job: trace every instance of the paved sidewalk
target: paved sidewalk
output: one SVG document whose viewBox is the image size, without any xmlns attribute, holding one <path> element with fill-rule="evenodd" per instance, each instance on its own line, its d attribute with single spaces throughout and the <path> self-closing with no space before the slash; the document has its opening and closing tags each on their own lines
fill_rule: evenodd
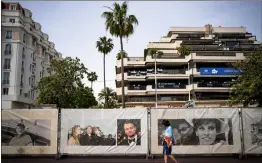
<svg viewBox="0 0 262 163">
<path fill-rule="evenodd" d="M 163 159 L 158 158 L 156 159 L 148 159 L 148 160 L 141 158 L 91 158 L 85 157 L 73 158 L 67 157 L 69 158 L 64 158 L 60 160 L 55 160 L 55 158 L 2 158 L 2 163 L 164 163 Z M 207 157 L 196 158 L 190 157 L 192 158 L 178 158 L 179 163 L 246 163 L 250 162 L 255 163 L 262 163 L 262 158 L 249 158 L 240 160 L 237 158 L 217 158 L 211 157 L 213 158 Z M 172 163 L 171 159 L 170 161 L 169 159 L 168 163 Z"/>
</svg>

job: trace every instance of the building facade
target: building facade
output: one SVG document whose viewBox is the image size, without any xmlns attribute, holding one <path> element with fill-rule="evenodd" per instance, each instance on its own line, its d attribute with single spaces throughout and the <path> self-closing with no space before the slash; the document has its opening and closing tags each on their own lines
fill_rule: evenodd
<svg viewBox="0 0 262 163">
<path fill-rule="evenodd" d="M 62 59 L 62 54 L 56 51 L 54 43 L 49 41 L 49 36 L 41 31 L 41 25 L 33 20 L 31 11 L 22 7 L 19 3 L 8 3 L 2 2 L 1 18 L 2 22 L 2 43 L 1 41 L 2 56 L 2 109 L 6 109 L 25 108 L 30 107 L 34 104 L 39 92 L 34 89 L 36 85 L 40 80 L 41 78 L 49 75 L 47 70 L 50 65 L 50 61 L 53 59 Z"/>
<path fill-rule="evenodd" d="M 165 108 L 170 107 L 171 108 L 184 107 L 186 101 L 191 100 L 195 102 L 196 107 L 212 107 L 227 106 L 227 102 L 229 98 L 230 84 L 236 77 L 237 71 L 232 68 L 232 63 L 240 60 L 244 60 L 246 56 L 255 51 L 262 45 L 251 33 L 247 32 L 246 27 L 214 27 L 209 24 L 202 27 L 171 27 L 168 32 L 167 36 L 161 38 L 159 42 L 149 42 L 144 52 L 144 57 L 134 57 L 124 58 L 125 99 L 126 107 L 155 107 L 155 60 L 154 56 L 148 55 L 148 50 L 152 49 L 156 49 L 163 52 L 163 55 L 156 57 L 157 99 L 158 108 L 164 107 Z M 117 60 L 116 65 L 116 89 L 118 101 L 121 104 L 121 60 Z M 183 45 L 191 47 L 191 54 L 187 56 L 181 56 L 177 49 Z"/>
</svg>

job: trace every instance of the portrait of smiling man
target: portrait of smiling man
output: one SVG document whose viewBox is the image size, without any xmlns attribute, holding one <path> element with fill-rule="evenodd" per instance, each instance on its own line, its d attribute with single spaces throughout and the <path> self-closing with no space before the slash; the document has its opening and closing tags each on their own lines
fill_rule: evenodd
<svg viewBox="0 0 262 163">
<path fill-rule="evenodd" d="M 119 132 L 125 136 L 121 136 L 121 139 L 118 139 L 118 145 L 141 145 L 141 138 L 140 131 L 138 131 L 138 125 L 140 129 L 140 120 L 122 120 L 118 120 L 118 126 L 119 130 L 121 130 L 124 132 Z M 122 124 L 124 125 L 119 125 Z M 124 121 L 124 123 L 122 122 Z"/>
</svg>

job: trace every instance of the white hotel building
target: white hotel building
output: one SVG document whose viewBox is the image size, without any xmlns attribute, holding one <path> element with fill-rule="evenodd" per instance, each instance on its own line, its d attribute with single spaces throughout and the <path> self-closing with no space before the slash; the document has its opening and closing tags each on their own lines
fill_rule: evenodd
<svg viewBox="0 0 262 163">
<path fill-rule="evenodd" d="M 2 24 L 1 34 L 2 40 L 1 50 L 2 56 L 2 65 L 1 69 L 2 81 L 2 109 L 10 109 L 25 108 L 33 106 L 39 93 L 38 91 L 34 89 L 36 85 L 40 80 L 41 78 L 49 75 L 47 69 L 50 65 L 50 61 L 53 59 L 62 59 L 62 54 L 56 51 L 54 42 L 49 41 L 49 36 L 41 31 L 41 25 L 33 20 L 31 11 L 24 8 L 18 3 L 1 2 L 2 10 L 1 16 Z"/>
<path fill-rule="evenodd" d="M 155 59 L 148 55 L 146 55 L 148 50 L 153 48 L 163 52 L 165 54 L 156 59 L 157 64 L 157 83 L 158 107 L 169 107 L 173 108 L 180 107 L 184 107 L 185 102 L 194 99 L 197 107 L 212 107 L 227 106 L 227 101 L 229 97 L 230 87 L 229 82 L 235 79 L 235 74 L 231 72 L 232 63 L 240 60 L 244 60 L 247 55 L 259 48 L 261 44 L 252 33 L 248 32 L 245 27 L 214 27 L 211 25 L 206 25 L 203 27 L 171 27 L 168 32 L 167 36 L 162 37 L 159 42 L 149 42 L 144 52 L 144 57 L 134 57 L 124 58 L 125 99 L 126 107 L 155 107 L 155 76 L 154 71 Z M 121 104 L 121 60 L 117 60 L 116 65 L 116 89 L 118 101 Z M 190 56 L 181 57 L 176 49 L 182 45 L 186 45 L 191 46 L 192 50 Z"/>
</svg>

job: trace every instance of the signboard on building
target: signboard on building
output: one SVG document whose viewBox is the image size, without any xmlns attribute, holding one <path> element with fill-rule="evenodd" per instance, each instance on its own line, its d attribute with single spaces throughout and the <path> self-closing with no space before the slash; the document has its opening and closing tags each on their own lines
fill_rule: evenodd
<svg viewBox="0 0 262 163">
<path fill-rule="evenodd" d="M 200 68 L 200 75 L 237 75 L 241 73 L 241 70 L 238 70 L 234 68 Z"/>
</svg>

